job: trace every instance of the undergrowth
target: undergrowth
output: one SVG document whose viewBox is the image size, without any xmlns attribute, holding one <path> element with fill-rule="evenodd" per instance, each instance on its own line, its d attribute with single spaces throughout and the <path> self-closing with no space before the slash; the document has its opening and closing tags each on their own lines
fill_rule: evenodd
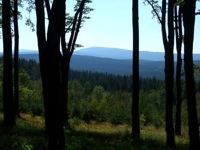
<svg viewBox="0 0 200 150">
<path fill-rule="evenodd" d="M 81 121 L 77 121 L 69 120 L 73 130 L 65 130 L 66 140 L 66 149 L 69 150 L 165 150 L 166 148 L 165 144 L 166 138 L 166 134 L 164 129 L 153 127 L 155 126 L 141 126 L 141 136 L 140 140 L 131 138 L 131 127 L 126 125 L 114 125 L 107 123 L 102 123 L 92 122 L 88 124 Z M 32 117 L 31 115 L 23 114 L 21 115 L 21 119 L 17 119 L 17 126 L 16 126 L 9 130 L 4 129 L 2 121 L 4 117 L 0 113 L 0 150 L 47 150 L 47 140 L 44 135 L 44 119 L 41 117 Z M 183 135 L 175 138 L 176 139 L 177 149 L 183 150 L 187 150 L 189 142 L 188 136 L 186 130 L 184 130 Z"/>
</svg>

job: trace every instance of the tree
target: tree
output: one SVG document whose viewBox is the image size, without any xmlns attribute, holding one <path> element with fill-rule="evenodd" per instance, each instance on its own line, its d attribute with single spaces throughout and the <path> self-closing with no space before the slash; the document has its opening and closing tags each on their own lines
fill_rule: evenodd
<svg viewBox="0 0 200 150">
<path fill-rule="evenodd" d="M 174 96 L 173 92 L 174 80 L 174 60 L 173 56 L 174 42 L 174 26 L 173 21 L 174 17 L 173 14 L 174 4 L 174 0 L 169 0 L 168 3 L 168 43 L 167 49 L 165 49 L 165 78 L 166 96 L 166 123 L 167 141 L 167 146 L 171 148 L 175 148 L 174 130 L 173 121 L 173 104 Z"/>
<path fill-rule="evenodd" d="M 178 10 L 176 6 L 175 9 L 175 33 L 176 41 L 177 57 L 176 74 L 176 107 L 176 112 L 175 129 L 175 134 L 177 135 L 181 135 L 181 115 L 182 99 L 181 92 L 182 94 L 181 83 L 181 78 L 182 60 L 181 54 L 182 46 L 183 37 L 182 28 L 182 13 L 181 6 L 180 5 Z"/>
<path fill-rule="evenodd" d="M 174 148 L 176 147 L 175 142 L 174 136 L 173 117 L 173 104 L 174 96 L 173 92 L 174 76 L 174 60 L 173 56 L 174 36 L 174 31 L 173 18 L 173 14 L 174 0 L 169 0 L 168 3 L 168 9 L 166 9 L 167 4 L 166 0 L 162 0 L 162 7 L 158 5 L 158 1 L 152 0 L 145 0 L 152 8 L 153 9 L 152 11 L 153 15 L 157 17 L 158 20 L 161 25 L 162 36 L 163 40 L 163 44 L 165 52 L 165 79 L 166 99 L 166 118 L 165 116 L 166 122 L 166 127 L 167 139 L 166 143 L 167 147 Z M 168 38 L 167 40 L 166 21 L 166 10 L 168 10 L 168 34 Z M 160 14 L 161 12 L 161 16 Z"/>
<path fill-rule="evenodd" d="M 14 0 L 14 8 L 13 12 L 14 22 L 14 39 L 15 37 L 14 42 L 15 40 L 14 45 L 14 99 L 15 115 L 18 117 L 20 117 L 19 108 L 19 67 L 18 63 L 19 55 L 19 37 L 18 20 L 18 0 Z"/>
<path fill-rule="evenodd" d="M 132 3 L 132 12 L 133 30 L 133 88 L 132 105 L 132 136 L 135 137 L 140 138 L 140 130 L 139 113 L 139 23 L 138 18 L 139 20 L 138 9 L 138 0 L 133 0 Z"/>
<path fill-rule="evenodd" d="M 185 4 L 183 6 L 183 15 L 184 35 L 184 62 L 186 87 L 187 97 L 188 116 L 189 124 L 189 131 L 190 145 L 190 149 L 200 149 L 199 136 L 199 130 L 198 126 L 197 113 L 195 91 L 194 71 L 193 64 L 193 48 L 194 32 L 195 16 L 196 0 L 185 0 Z"/>
<path fill-rule="evenodd" d="M 11 26 L 11 22 L 10 18 L 11 14 L 10 10 L 11 10 L 10 0 L 2 0 L 2 20 L 3 38 L 3 55 L 4 53 L 3 60 L 4 65 L 3 68 L 3 100 L 4 118 L 4 125 L 7 126 L 13 126 L 16 124 L 15 120 L 14 109 L 13 92 L 12 73 L 12 53 Z"/>
<path fill-rule="evenodd" d="M 77 45 L 76 42 L 81 25 L 85 20 L 90 18 L 86 16 L 84 16 L 84 14 L 88 14 L 89 12 L 93 10 L 93 9 L 90 8 L 85 6 L 87 2 L 88 3 L 91 3 L 91 0 L 81 0 L 83 1 L 77 0 L 77 4 L 75 6 L 75 13 L 74 17 L 70 17 L 67 13 L 65 16 L 65 10 L 63 10 L 64 12 L 63 11 L 61 30 L 61 41 L 62 53 L 60 53 L 61 74 L 61 86 L 62 92 L 63 112 L 63 124 L 69 128 L 68 115 L 68 95 L 67 91 L 68 87 L 68 78 L 70 67 L 70 63 L 71 57 L 75 49 Z M 68 33 L 70 33 L 69 43 L 66 43 L 66 36 L 64 36 Z"/>
<path fill-rule="evenodd" d="M 40 67 L 43 89 L 44 98 L 45 116 L 46 130 L 49 140 L 49 149 L 54 149 L 57 147 L 64 148 L 64 141 L 63 122 L 64 112 L 67 111 L 66 106 L 65 98 L 67 90 L 66 87 L 68 76 L 68 72 L 70 59 L 75 47 L 75 43 L 77 38 L 81 23 L 84 6 L 87 0 L 77 1 L 80 7 L 78 8 L 73 21 L 70 40 L 68 46 L 65 42 L 65 37 L 63 37 L 63 32 L 65 35 L 65 30 L 64 26 L 65 20 L 65 0 L 59 1 L 53 1 L 51 9 L 48 0 L 45 0 L 45 3 L 49 22 L 48 26 L 47 37 L 45 31 L 45 19 L 44 6 L 43 1 L 37 0 L 35 2 L 36 6 L 37 24 L 37 33 L 39 53 Z M 61 55 L 60 46 L 60 42 L 62 45 L 62 52 L 63 56 Z"/>
<path fill-rule="evenodd" d="M 49 15 L 49 22 L 47 36 L 46 40 L 45 33 L 45 24 L 44 7 L 44 3 L 40 0 L 35 1 L 36 6 L 37 24 L 37 33 L 38 41 L 39 55 L 41 71 L 41 75 L 43 87 L 44 102 L 45 110 L 45 116 L 46 130 L 49 142 L 48 143 L 49 150 L 58 149 L 64 149 L 65 145 L 63 126 L 62 122 L 61 109 L 61 96 L 60 98 L 61 92 L 60 85 L 59 62 L 59 50 L 60 28 L 62 16 L 62 9 L 64 9 L 65 4 L 65 0 L 59 1 L 53 1 L 51 11 Z"/>
</svg>

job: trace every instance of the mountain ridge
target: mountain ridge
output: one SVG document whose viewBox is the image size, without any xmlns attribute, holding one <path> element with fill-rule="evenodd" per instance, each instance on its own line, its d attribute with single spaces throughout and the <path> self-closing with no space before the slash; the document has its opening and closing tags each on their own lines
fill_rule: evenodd
<svg viewBox="0 0 200 150">
<path fill-rule="evenodd" d="M 110 48 L 103 48 L 99 47 L 98 50 L 99 52 L 95 54 L 97 56 L 91 56 L 94 55 L 94 50 L 86 48 L 87 49 L 78 50 L 73 53 L 70 63 L 70 68 L 74 70 L 84 71 L 99 72 L 118 75 L 131 75 L 132 73 L 132 51 L 120 49 Z M 162 52 L 156 52 L 140 51 L 140 59 L 139 66 L 140 70 L 139 71 L 141 77 L 155 77 L 160 79 L 164 79 L 164 53 Z M 38 51 L 30 50 L 20 50 L 19 58 L 23 58 L 29 60 L 29 59 L 33 59 L 37 61 L 39 64 L 39 58 Z M 194 54 L 194 58 L 199 58 L 193 62 L 196 64 L 200 64 L 200 54 Z M 0 53 L 1 56 L 4 53 Z M 176 67 L 176 63 L 175 61 L 175 65 Z"/>
<path fill-rule="evenodd" d="M 99 47 L 90 47 L 88 48 L 82 48 L 74 51 L 73 55 L 90 56 L 98 57 L 103 58 L 120 59 L 124 60 L 127 59 L 132 59 L 133 52 L 130 50 L 118 48 Z M 165 58 L 164 57 L 165 53 L 163 52 L 152 52 L 145 50 L 140 50 L 139 55 L 139 59 L 142 60 L 159 61 L 164 61 Z M 20 55 L 25 54 L 29 55 L 30 54 L 38 54 L 38 51 L 36 50 L 32 50 L 20 49 L 19 52 Z M 200 60 L 200 54 L 193 54 L 193 59 L 196 60 Z M 177 59 L 177 55 L 175 52 L 174 57 L 175 62 Z M 3 52 L 0 52 L 0 55 L 3 55 Z M 183 59 L 183 55 L 182 53 L 182 57 Z"/>
<path fill-rule="evenodd" d="M 74 55 L 94 56 L 97 57 L 105 58 L 120 59 L 132 59 L 133 52 L 131 50 L 116 48 L 98 47 L 90 47 L 88 48 L 84 48 L 74 51 Z M 144 50 L 140 50 L 139 55 L 139 59 L 142 60 L 160 61 L 164 61 L 165 57 L 164 59 L 165 53 L 163 52 L 152 52 Z M 200 54 L 193 54 L 193 59 L 196 60 L 200 60 Z M 175 62 L 177 59 L 177 55 L 175 52 L 174 57 Z M 183 59 L 183 55 L 182 53 L 182 57 Z"/>
</svg>

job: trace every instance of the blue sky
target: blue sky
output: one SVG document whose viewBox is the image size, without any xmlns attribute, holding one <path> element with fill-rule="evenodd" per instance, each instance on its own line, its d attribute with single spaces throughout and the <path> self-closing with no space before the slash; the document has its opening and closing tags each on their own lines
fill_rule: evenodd
<svg viewBox="0 0 200 150">
<path fill-rule="evenodd" d="M 132 48 L 132 0 L 93 0 L 93 3 L 89 6 L 96 9 L 88 15 L 92 18 L 86 22 L 83 26 L 79 33 L 78 39 L 77 43 L 83 44 L 85 48 L 88 47 L 98 46 L 101 47 L 110 47 L 126 49 L 131 50 Z M 139 14 L 140 36 L 140 50 L 151 51 L 158 51 L 163 52 L 163 48 L 161 32 L 161 28 L 156 19 L 152 19 L 151 8 L 148 4 L 146 7 L 143 3 L 143 0 L 139 0 Z M 25 23 L 25 18 L 29 17 L 29 14 L 24 12 L 23 17 L 24 19 L 19 21 L 20 35 L 20 49 L 24 49 L 37 50 L 37 45 L 36 32 L 32 32 L 29 27 L 24 25 Z M 200 53 L 200 19 L 199 15 L 196 20 L 195 38 L 194 45 L 194 53 Z M 67 12 L 71 12 L 74 4 L 74 0 L 67 0 Z M 33 21 L 35 21 L 35 12 L 31 12 L 30 16 Z M 0 44 L 2 52 L 2 38 Z M 198 10 L 200 8 L 198 4 L 197 6 Z"/>
</svg>

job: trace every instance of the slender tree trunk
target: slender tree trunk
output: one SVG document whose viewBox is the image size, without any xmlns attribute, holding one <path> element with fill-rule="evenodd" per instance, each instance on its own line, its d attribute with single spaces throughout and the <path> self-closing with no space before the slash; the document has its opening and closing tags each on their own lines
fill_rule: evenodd
<svg viewBox="0 0 200 150">
<path fill-rule="evenodd" d="M 185 75 L 187 98 L 188 112 L 189 128 L 190 148 L 191 149 L 200 149 L 199 136 L 199 129 L 198 124 L 197 113 L 195 91 L 194 71 L 193 66 L 193 48 L 194 32 L 195 16 L 196 0 L 186 0 L 185 3 L 185 5 L 183 7 L 183 14 L 184 34 L 184 46 L 185 44 L 184 51 L 184 59 Z"/>
<path fill-rule="evenodd" d="M 20 118 L 19 105 L 19 69 L 18 65 L 19 53 L 19 38 L 18 21 L 18 0 L 14 0 L 14 35 L 15 39 L 14 52 L 14 101 L 15 111 L 15 115 Z"/>
<path fill-rule="evenodd" d="M 60 56 L 61 64 L 61 73 L 62 95 L 63 109 L 62 113 L 63 117 L 64 125 L 70 129 L 70 126 L 68 120 L 68 82 L 68 78 L 70 67 L 70 63 L 71 57 L 74 51 L 76 42 L 78 36 L 79 30 L 81 26 L 82 19 L 84 8 L 86 1 L 87 0 L 82 0 L 79 6 L 79 9 L 76 11 L 73 22 L 72 29 L 69 41 L 68 46 L 66 46 L 65 37 L 66 32 L 65 31 L 65 16 L 63 11 L 63 13 L 61 27 L 61 39 L 62 53 L 64 53 Z"/>
<path fill-rule="evenodd" d="M 132 3 L 133 5 L 132 7 L 133 11 L 132 9 L 133 33 L 133 87 L 132 104 L 132 136 L 138 138 L 140 138 L 140 128 L 139 111 L 139 25 L 138 4 L 138 0 L 133 0 Z"/>
<path fill-rule="evenodd" d="M 175 142 L 174 136 L 173 117 L 173 107 L 174 95 L 173 91 L 174 83 L 174 60 L 173 55 L 174 39 L 174 35 L 173 14 L 174 0 L 170 0 L 166 2 L 166 0 L 162 0 L 161 15 L 161 17 L 159 16 L 157 8 L 159 9 L 159 7 L 156 8 L 157 1 L 147 1 L 151 6 L 158 19 L 161 24 L 162 37 L 163 41 L 164 48 L 165 52 L 165 81 L 166 101 L 166 118 L 165 116 L 166 122 L 166 129 L 167 139 L 166 143 L 167 147 L 172 148 L 172 149 L 176 147 Z M 166 23 L 166 10 L 168 10 L 168 33 L 168 38 L 167 40 Z M 168 9 L 167 8 L 167 3 L 168 5 Z"/>
<path fill-rule="evenodd" d="M 65 29 L 65 9 L 63 9 L 62 17 L 61 38 L 61 45 L 63 54 L 60 54 L 60 58 L 61 68 L 60 66 L 61 72 L 61 83 L 62 95 L 63 109 L 62 115 L 63 121 L 63 125 L 70 129 L 70 127 L 68 119 L 69 119 L 68 116 L 68 79 L 69 67 L 70 59 L 67 47 L 65 36 L 66 32 Z"/>
<path fill-rule="evenodd" d="M 169 0 L 168 5 L 168 28 L 169 36 L 168 48 L 165 52 L 165 75 L 166 99 L 166 124 L 167 142 L 167 147 L 171 148 L 175 148 L 176 147 L 175 142 L 174 135 L 173 116 L 173 106 L 174 96 L 173 92 L 174 82 L 174 60 L 173 56 L 174 40 L 174 34 L 173 15 L 173 8 L 174 0 Z"/>
<path fill-rule="evenodd" d="M 45 86 L 48 86 L 48 80 L 47 82 L 46 76 L 48 76 L 46 69 L 47 63 L 46 56 L 48 52 L 47 50 L 46 52 L 46 43 L 45 22 L 44 5 L 43 1 L 41 0 L 37 0 L 35 1 L 36 7 L 37 25 L 37 30 L 38 48 L 39 52 L 40 70 L 42 80 L 43 96 L 44 100 L 45 116 L 45 123 L 46 133 L 48 133 L 49 122 L 47 116 L 48 116 L 47 112 L 46 108 L 47 110 L 46 104 L 48 99 L 47 98 L 48 93 L 46 89 L 49 88 Z"/>
<path fill-rule="evenodd" d="M 46 58 L 48 61 L 48 63 L 46 67 L 47 69 L 48 77 L 46 77 L 51 84 L 48 83 L 48 89 L 47 87 L 48 94 L 47 96 L 48 100 L 46 104 L 48 108 L 48 119 L 50 122 L 50 130 L 48 131 L 49 143 L 49 148 L 50 150 L 59 149 L 63 149 L 65 144 L 64 135 L 63 125 L 62 110 L 61 88 L 61 84 L 60 65 L 60 48 L 59 50 L 60 44 L 61 27 L 62 13 L 63 11 L 60 10 L 64 9 L 65 4 L 65 0 L 61 0 L 63 1 L 54 1 L 52 5 L 52 8 L 49 20 L 49 24 L 47 36 L 47 45 L 46 50 L 48 50 L 48 54 L 47 54 Z"/>
<path fill-rule="evenodd" d="M 58 150 L 65 149 L 65 142 L 63 125 L 62 110 L 61 87 L 60 61 L 60 48 L 59 50 L 60 45 L 61 19 L 63 11 L 59 11 L 64 9 L 65 0 L 59 1 L 53 1 L 51 12 L 49 16 L 49 23 L 47 37 L 47 41 L 45 41 L 44 18 L 44 12 L 43 2 L 36 0 L 37 17 L 39 17 L 37 21 L 38 31 L 37 30 L 39 48 L 41 68 L 41 73 L 43 85 L 43 89 L 45 109 L 45 115 L 46 127 L 47 135 L 49 140 L 48 145 L 48 150 Z M 37 15 L 43 15 L 40 17 Z M 42 21 L 42 23 L 38 22 L 38 21 Z M 45 43 L 45 46 L 41 45 Z M 43 35 L 38 35 L 41 33 Z M 40 48 L 44 48 L 43 50 Z"/>
<path fill-rule="evenodd" d="M 63 112 L 62 111 L 63 116 L 63 120 L 64 126 L 65 126 L 69 129 L 70 129 L 70 125 L 68 119 L 69 119 L 68 114 L 68 83 L 69 67 L 69 62 L 70 64 L 69 60 L 71 59 L 67 59 L 67 58 L 63 56 L 61 59 L 62 59 L 61 62 L 61 70 L 62 86 L 62 92 Z"/>
<path fill-rule="evenodd" d="M 12 46 L 11 31 L 10 12 L 11 8 L 10 4 L 10 0 L 2 0 L 2 20 L 3 38 L 3 55 L 4 53 L 3 60 L 3 64 L 4 62 L 3 69 L 3 102 L 4 120 L 4 125 L 7 126 L 13 126 L 16 124 L 15 120 L 14 109 L 13 92 L 12 73 Z"/>
<path fill-rule="evenodd" d="M 177 94 L 176 103 L 176 112 L 175 129 L 175 134 L 177 135 L 181 135 L 181 114 L 182 98 L 181 93 L 182 95 L 181 82 L 181 77 L 182 59 L 181 55 L 182 43 L 182 15 L 180 6 L 177 15 L 177 9 L 176 7 L 175 14 L 175 24 L 176 38 L 177 56 L 176 76 L 176 96 Z"/>
</svg>

